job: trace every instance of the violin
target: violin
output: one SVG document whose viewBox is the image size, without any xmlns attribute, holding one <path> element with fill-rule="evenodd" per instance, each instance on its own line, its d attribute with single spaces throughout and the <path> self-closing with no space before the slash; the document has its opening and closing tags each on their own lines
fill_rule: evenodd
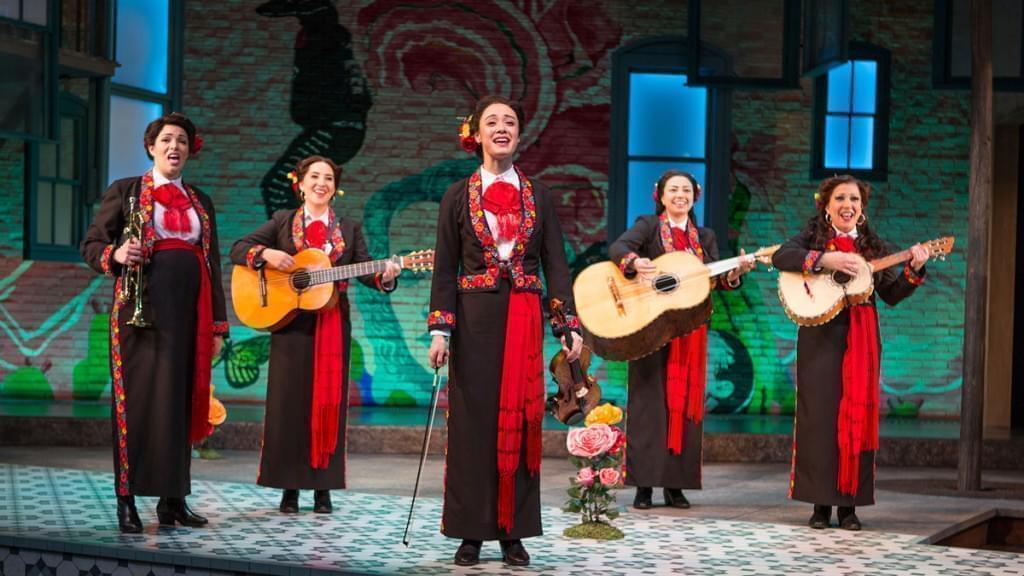
<svg viewBox="0 0 1024 576">
<path fill-rule="evenodd" d="M 550 360 L 549 369 L 558 388 L 557 392 L 549 396 L 546 403 L 547 410 L 558 420 L 566 424 L 578 424 L 601 401 L 601 388 L 593 377 L 587 374 L 591 356 L 591 349 L 584 344 L 580 357 L 572 362 L 566 360 L 566 352 L 562 349 Z M 571 341 L 570 332 L 562 301 L 552 297 L 550 304 L 552 325 L 563 333 L 567 341 Z"/>
</svg>

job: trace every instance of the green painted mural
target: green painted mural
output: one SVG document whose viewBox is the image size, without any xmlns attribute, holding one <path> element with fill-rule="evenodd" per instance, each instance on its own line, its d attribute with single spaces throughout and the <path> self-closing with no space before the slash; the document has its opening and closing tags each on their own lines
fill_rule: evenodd
<svg viewBox="0 0 1024 576">
<path fill-rule="evenodd" d="M 223 249 L 265 221 L 268 209 L 290 202 L 282 175 L 297 155 L 324 151 L 345 163 L 340 185 L 347 193 L 334 207 L 344 216 L 361 220 L 374 257 L 432 247 L 438 202 L 448 186 L 478 166 L 457 147 L 458 118 L 480 94 L 499 93 L 519 99 L 527 114 L 519 163 L 554 192 L 571 267 L 576 272 L 606 256 L 608 206 L 618 198 L 608 184 L 613 58 L 616 50 L 636 40 L 684 32 L 685 11 L 667 1 L 636 7 L 631 2 L 402 2 L 398 0 L 320 1 L 335 10 L 326 32 L 280 2 L 185 1 L 184 109 L 200 126 L 206 141 L 202 158 L 190 163 L 186 177 L 213 196 Z M 900 247 L 943 234 L 966 235 L 967 94 L 931 89 L 930 0 L 883 0 L 889 11 L 852 2 L 852 38 L 890 49 L 893 59 L 888 180 L 877 182 L 868 215 L 887 240 Z M 89 402 L 109 395 L 106 324 L 111 284 L 80 265 L 22 261 L 22 221 L 10 214 L 0 216 L 0 398 L 51 398 Z M 807 80 L 794 90 L 734 90 L 730 96 L 728 247 L 733 252 L 781 242 L 798 230 L 810 214 L 815 181 L 809 176 L 813 87 Z M 778 306 L 774 272 L 761 268 L 747 276 L 741 290 L 715 293 L 709 345 L 707 407 L 714 413 L 790 414 L 793 410 L 796 328 Z M 947 262 L 932 265 L 922 293 L 897 308 L 880 307 L 883 341 L 883 402 L 892 417 L 958 415 L 965 273 L 963 246 Z M 391 296 L 357 286 L 353 288 L 352 404 L 357 405 L 423 405 L 429 400 L 432 373 L 426 361 L 429 338 L 425 331 L 430 276 L 405 272 Z M 218 398 L 260 400 L 265 396 L 269 335 L 233 323 L 231 336 L 213 366 Z M 0 194 L 8 205 L 23 207 L 22 147 L 0 141 Z M 625 404 L 626 364 L 595 359 L 592 369 L 608 399 Z M 330 90 L 312 90 L 317 74 L 340 82 Z M 323 62 L 306 50 L 314 40 L 327 56 Z M 544 351 L 553 355 L 558 343 L 547 337 Z"/>
</svg>

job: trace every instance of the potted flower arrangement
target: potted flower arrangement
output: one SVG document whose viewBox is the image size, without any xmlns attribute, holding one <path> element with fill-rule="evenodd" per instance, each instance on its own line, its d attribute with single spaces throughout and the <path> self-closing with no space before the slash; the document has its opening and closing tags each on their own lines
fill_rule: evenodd
<svg viewBox="0 0 1024 576">
<path fill-rule="evenodd" d="M 622 477 L 620 470 L 625 439 L 624 432 L 614 425 L 622 421 L 622 409 L 607 403 L 595 408 L 587 415 L 584 428 L 572 428 L 567 435 L 567 447 L 570 454 L 570 460 L 578 470 L 575 477 L 570 478 L 569 498 L 564 507 L 565 512 L 581 513 L 581 523 L 566 529 L 563 535 L 575 538 L 590 538 L 606 540 L 623 538 L 623 533 L 609 523 L 618 516 L 613 491 L 621 486 Z"/>
</svg>

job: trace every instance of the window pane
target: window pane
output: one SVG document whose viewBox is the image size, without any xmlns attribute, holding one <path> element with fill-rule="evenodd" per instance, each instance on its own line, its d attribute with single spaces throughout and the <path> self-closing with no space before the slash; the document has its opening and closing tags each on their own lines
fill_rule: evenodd
<svg viewBox="0 0 1024 576">
<path fill-rule="evenodd" d="M 142 144 L 146 125 L 163 114 L 162 104 L 126 98 L 112 94 L 110 104 L 110 136 L 108 172 L 111 181 L 125 177 L 140 175 L 153 164 L 148 157 Z"/>
<path fill-rule="evenodd" d="M 24 21 L 44 26 L 47 24 L 47 8 L 48 0 L 24 0 L 22 5 L 23 9 L 22 17 Z"/>
<path fill-rule="evenodd" d="M 72 186 L 64 184 L 55 185 L 54 204 L 53 244 L 64 245 L 72 245 L 72 225 L 73 219 Z"/>
<path fill-rule="evenodd" d="M 848 168 L 849 122 L 849 117 L 828 115 L 825 120 L 825 141 L 824 164 L 825 168 Z"/>
<path fill-rule="evenodd" d="M 19 20 L 20 18 L 19 8 L 20 0 L 0 0 L 0 16 L 12 19 L 13 20 Z"/>
<path fill-rule="evenodd" d="M 704 158 L 705 152 L 707 105 L 707 88 L 689 88 L 685 86 L 686 75 L 675 74 L 631 73 L 630 78 L 628 155 L 635 155 Z"/>
<path fill-rule="evenodd" d="M 876 98 L 877 74 L 878 64 L 874 61 L 854 61 L 853 81 L 854 85 L 854 98 L 853 111 L 857 113 L 875 114 Z"/>
<path fill-rule="evenodd" d="M 55 178 L 57 174 L 56 166 L 57 166 L 57 144 L 39 143 L 39 177 Z"/>
<path fill-rule="evenodd" d="M 36 219 L 36 242 L 43 244 L 52 244 L 53 230 L 52 226 L 53 190 L 53 185 L 49 183 L 39 182 L 37 186 Z"/>
<path fill-rule="evenodd" d="M 681 162 L 630 161 L 628 167 L 627 227 L 632 225 L 637 217 L 641 215 L 655 213 L 655 207 L 653 195 L 658 178 L 668 169 L 676 169 L 689 172 L 695 176 L 703 188 L 706 169 L 704 163 Z M 703 208 L 706 189 L 695 205 L 694 209 L 698 224 L 702 225 L 704 220 Z"/>
<path fill-rule="evenodd" d="M 167 93 L 169 8 L 167 0 L 117 0 L 116 43 L 116 54 L 115 58 L 120 65 L 115 72 L 114 82 L 162 93 Z"/>
<path fill-rule="evenodd" d="M 872 156 L 873 148 L 873 130 L 874 118 L 868 117 L 853 117 L 852 122 L 850 144 L 850 169 L 871 169 L 873 166 L 873 160 Z"/>
<path fill-rule="evenodd" d="M 827 112 L 850 112 L 850 106 L 851 63 L 848 62 L 830 70 L 828 74 L 827 89 L 828 94 L 827 105 Z"/>
<path fill-rule="evenodd" d="M 48 102 L 44 72 L 44 46 L 42 33 L 17 27 L 0 21 L 0 37 L 11 44 L 0 55 L 0 130 L 30 134 L 42 137 L 48 137 Z"/>
<path fill-rule="evenodd" d="M 76 179 L 78 175 L 78 168 L 76 160 L 78 151 L 76 144 L 78 135 L 77 131 L 78 123 L 75 119 L 66 117 L 61 117 L 61 124 L 60 167 L 59 173 L 61 178 L 68 179 Z"/>
</svg>

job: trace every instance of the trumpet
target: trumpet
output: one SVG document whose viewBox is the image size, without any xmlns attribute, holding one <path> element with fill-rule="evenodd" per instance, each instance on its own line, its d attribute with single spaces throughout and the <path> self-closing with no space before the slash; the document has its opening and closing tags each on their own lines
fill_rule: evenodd
<svg viewBox="0 0 1024 576">
<path fill-rule="evenodd" d="M 134 299 L 134 308 L 132 318 L 126 323 L 137 328 L 145 328 L 152 325 L 143 316 L 144 264 L 141 260 L 138 264 L 122 266 L 120 282 L 120 290 L 118 296 L 120 302 L 125 303 L 130 299 Z M 122 237 L 129 242 L 134 241 L 141 242 L 143 238 L 144 224 L 144 216 L 134 197 L 130 197 L 129 202 L 130 213 Z"/>
</svg>

